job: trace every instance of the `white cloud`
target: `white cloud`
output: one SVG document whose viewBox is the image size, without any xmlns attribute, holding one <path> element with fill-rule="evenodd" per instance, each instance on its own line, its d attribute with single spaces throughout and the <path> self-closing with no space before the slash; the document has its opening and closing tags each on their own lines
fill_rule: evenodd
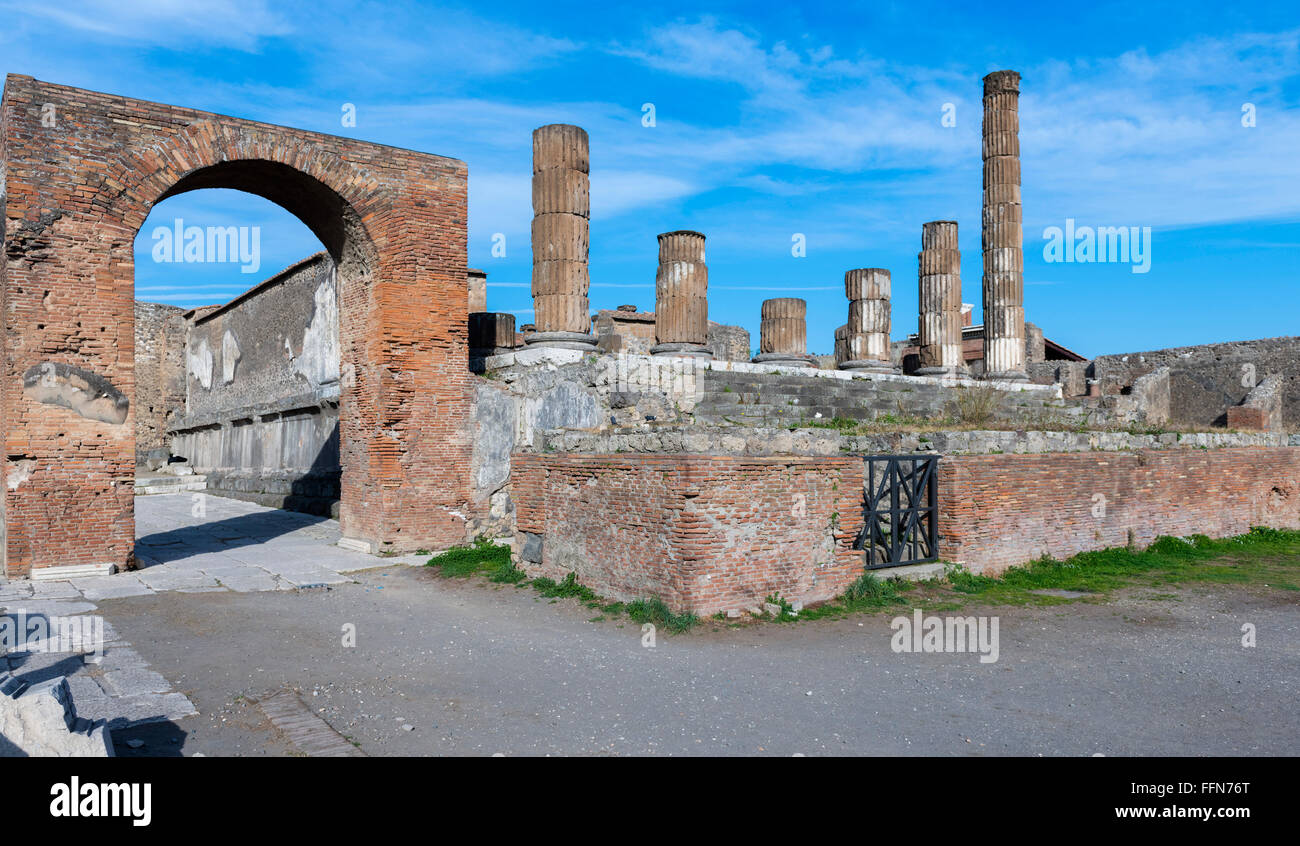
<svg viewBox="0 0 1300 846">
<path fill-rule="evenodd" d="M 11 15 L 23 14 L 43 19 L 57 28 L 75 30 L 94 38 L 141 43 L 173 48 L 183 48 L 194 45 L 231 47 L 243 50 L 253 50 L 264 38 L 285 35 L 294 30 L 287 20 L 270 9 L 264 1 L 236 2 L 232 0 L 214 0 L 200 4 L 187 0 L 135 0 L 129 3 L 109 0 L 61 0 L 57 3 L 9 2 L 0 5 L 0 9 Z"/>
</svg>

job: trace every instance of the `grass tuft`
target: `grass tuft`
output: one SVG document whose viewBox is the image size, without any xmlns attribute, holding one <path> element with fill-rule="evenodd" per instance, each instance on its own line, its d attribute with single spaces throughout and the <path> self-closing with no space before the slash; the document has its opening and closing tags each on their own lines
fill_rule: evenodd
<svg viewBox="0 0 1300 846">
<path fill-rule="evenodd" d="M 674 614 L 659 597 L 652 597 L 627 603 L 625 609 L 629 617 L 638 624 L 651 623 L 660 628 L 664 628 L 675 633 L 686 632 L 700 621 L 694 613 Z"/>
<path fill-rule="evenodd" d="M 511 551 L 509 547 L 497 545 L 484 538 L 478 538 L 470 546 L 457 546 L 429 559 L 424 566 L 437 568 L 443 577 L 464 578 L 477 574 L 486 574 L 492 581 L 518 581 L 511 575 L 518 572 L 521 579 L 523 574 L 514 567 L 511 561 Z"/>
</svg>

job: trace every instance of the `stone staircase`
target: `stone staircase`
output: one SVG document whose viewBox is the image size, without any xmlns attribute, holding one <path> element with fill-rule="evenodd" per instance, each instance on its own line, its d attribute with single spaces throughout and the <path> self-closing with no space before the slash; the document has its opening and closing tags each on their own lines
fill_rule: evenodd
<svg viewBox="0 0 1300 846">
<path fill-rule="evenodd" d="M 206 490 L 206 475 L 191 474 L 186 476 L 163 475 L 149 476 L 136 476 L 134 486 L 134 493 L 138 496 L 145 495 L 168 494 Z"/>
</svg>

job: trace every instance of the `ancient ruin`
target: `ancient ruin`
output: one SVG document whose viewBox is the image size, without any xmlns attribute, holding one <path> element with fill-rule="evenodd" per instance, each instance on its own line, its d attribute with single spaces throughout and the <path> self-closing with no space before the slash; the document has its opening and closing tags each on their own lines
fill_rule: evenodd
<svg viewBox="0 0 1300 846">
<path fill-rule="evenodd" d="M 754 363 L 770 363 L 806 367 L 816 367 L 816 362 L 807 354 L 806 301 L 799 298 L 775 298 L 764 300 L 761 305 L 760 352 L 753 358 Z"/>
<path fill-rule="evenodd" d="M 958 242 L 958 224 L 954 221 L 933 221 L 922 225 L 922 249 L 918 256 L 919 278 L 919 364 L 918 375 L 958 376 L 969 374 L 962 352 L 960 252 Z"/>
<path fill-rule="evenodd" d="M 527 337 L 527 344 L 554 348 L 593 349 L 597 341 L 590 334 L 588 295 L 590 282 L 588 265 L 590 201 L 588 136 L 582 128 L 570 125 L 554 124 L 537 128 L 533 134 L 533 180 L 532 185 L 534 216 L 532 226 L 533 270 L 532 287 L 534 300 L 536 332 Z"/>
<path fill-rule="evenodd" d="M 659 235 L 659 263 L 656 279 L 655 344 L 650 353 L 658 355 L 685 354 L 709 357 L 707 292 L 708 276 L 704 250 L 705 236 L 697 232 L 677 231 Z"/>
<path fill-rule="evenodd" d="M 836 364 L 843 369 L 864 369 L 882 372 L 894 372 L 897 368 L 890 362 L 890 291 L 891 279 L 889 271 L 881 268 L 867 268 L 847 271 L 844 280 L 846 294 L 849 300 L 848 319 L 844 332 L 845 360 Z"/>
<path fill-rule="evenodd" d="M 1020 78 L 1016 71 L 997 71 L 984 77 L 982 247 L 983 251 L 984 371 L 993 378 L 1019 380 L 1025 378 L 1023 283 L 1018 103 Z"/>
<path fill-rule="evenodd" d="M 973 325 L 962 295 L 957 220 L 923 222 L 915 335 L 891 342 L 891 272 L 867 267 L 845 273 L 846 323 L 809 347 L 806 300 L 785 296 L 762 301 L 757 355 L 744 328 L 710 320 L 704 234 L 685 230 L 660 234 L 654 309 L 591 307 L 589 137 L 579 126 L 541 126 L 532 135 L 532 324 L 488 309 L 492 282 L 466 264 L 466 165 L 454 160 L 9 76 L 0 113 L 6 191 L 3 278 L 4 572 L 11 578 L 59 578 L 129 566 L 134 556 L 133 496 L 179 489 L 337 517 L 345 546 L 370 552 L 444 549 L 483 538 L 509 546 L 514 562 L 531 576 L 569 576 L 611 599 L 661 598 L 670 608 L 708 615 L 752 609 L 773 593 L 802 604 L 835 597 L 868 567 L 913 576 L 950 563 L 989 574 L 1040 556 L 1148 543 L 1160 534 L 1235 534 L 1256 526 L 1299 527 L 1300 338 L 1279 338 L 1083 359 L 1025 321 L 1016 72 L 1000 70 L 984 78 L 982 257 L 983 325 Z M 298 215 L 326 246 L 227 302 L 189 310 L 133 301 L 132 243 L 151 206 L 172 195 L 213 186 L 252 191 Z M 71 103 L 73 130 L 53 136 L 36 120 L 41 102 Z M 754 318 L 714 312 L 723 322 Z"/>
</svg>

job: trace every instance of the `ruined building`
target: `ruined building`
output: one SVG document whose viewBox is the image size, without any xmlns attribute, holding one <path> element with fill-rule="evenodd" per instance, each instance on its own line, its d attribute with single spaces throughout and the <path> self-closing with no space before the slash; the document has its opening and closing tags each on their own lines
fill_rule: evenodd
<svg viewBox="0 0 1300 846">
<path fill-rule="evenodd" d="M 808 339 L 805 300 L 781 297 L 762 302 L 758 341 L 709 308 L 706 232 L 645 233 L 659 241 L 655 303 L 592 311 L 589 293 L 590 142 L 579 126 L 545 125 L 533 133 L 533 325 L 487 310 L 486 274 L 466 267 L 466 164 L 451 159 L 8 76 L 0 111 L 0 160 L 5 184 L 0 427 L 4 429 L 3 572 L 10 578 L 62 578 L 129 565 L 135 536 L 133 497 L 163 484 L 166 448 L 190 489 L 337 516 L 345 546 L 375 552 L 443 549 L 481 537 L 507 544 L 528 574 L 575 577 L 606 597 L 659 597 L 679 611 L 739 613 L 775 592 L 797 604 L 832 598 L 869 567 L 891 574 L 933 571 L 942 559 L 984 573 L 1046 555 L 1149 542 L 1159 535 L 1237 535 L 1253 526 L 1300 527 L 1300 337 L 1080 359 L 1026 322 L 1020 200 L 1018 74 L 1003 70 L 984 78 L 983 167 L 980 282 L 985 324 L 969 326 L 954 221 L 919 222 L 917 322 L 891 309 L 893 286 L 911 283 L 913 267 L 877 268 L 868 254 L 844 272 L 843 323 L 832 338 Z M 133 240 L 153 204 L 183 192 L 215 186 L 254 192 L 298 215 L 326 247 L 227 303 L 184 312 L 133 300 Z M 55 102 L 68 123 L 55 132 L 40 124 L 41 105 Z"/>
</svg>

